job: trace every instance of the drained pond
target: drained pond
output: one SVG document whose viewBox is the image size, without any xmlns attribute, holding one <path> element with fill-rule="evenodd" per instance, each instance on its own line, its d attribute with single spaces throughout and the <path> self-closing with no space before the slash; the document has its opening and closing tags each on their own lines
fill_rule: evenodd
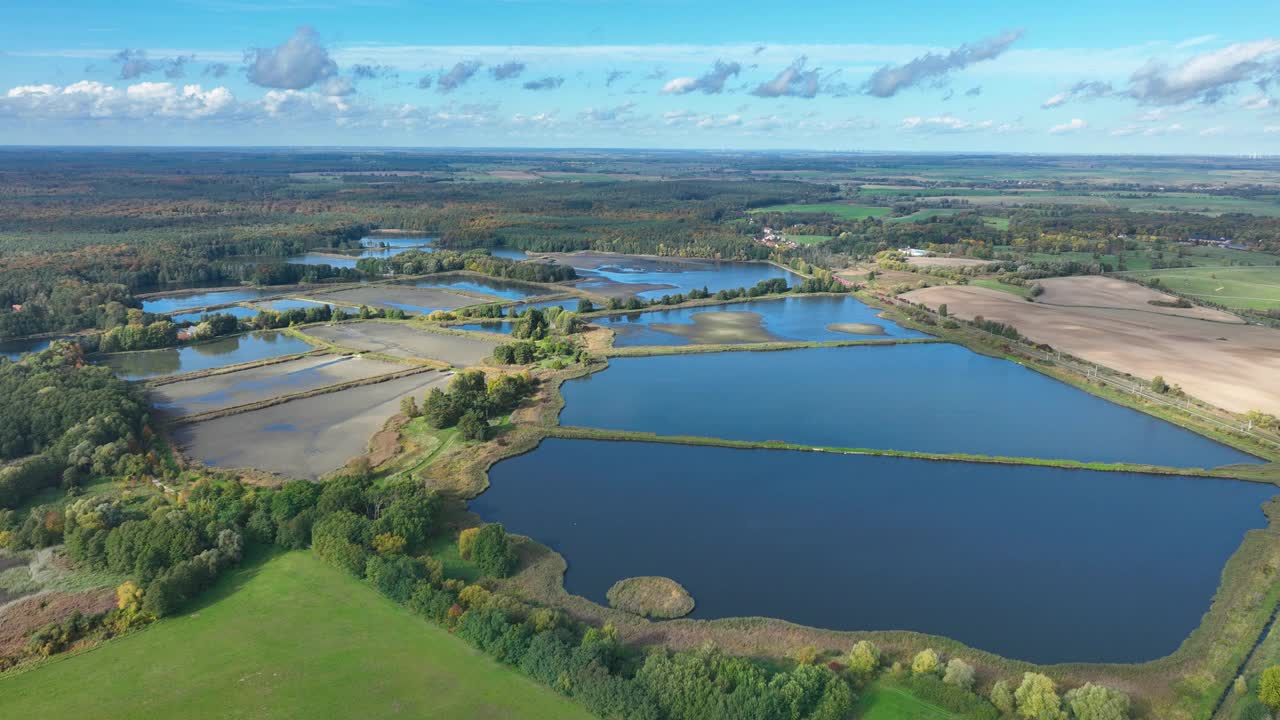
<svg viewBox="0 0 1280 720">
<path fill-rule="evenodd" d="M 1275 487 L 1236 481 L 769 450 L 743 450 L 661 444 L 550 439 L 530 453 L 498 463 L 490 471 L 490 488 L 470 505 L 485 521 L 497 521 L 560 552 L 568 562 L 567 590 L 604 604 L 607 589 L 621 578 L 650 575 L 670 577 L 685 586 L 696 600 L 695 618 L 764 616 L 835 630 L 912 630 L 952 637 L 978 648 L 1033 662 L 1136 662 L 1168 655 L 1198 625 L 1218 585 L 1222 569 L 1249 529 L 1266 525 L 1260 504 L 1276 492 Z"/>
<path fill-rule="evenodd" d="M 980 355 L 956 345 L 938 343 L 876 347 L 817 348 L 771 352 L 741 352 L 612 359 L 607 370 L 563 384 L 565 403 L 560 424 L 608 429 L 824 446 L 992 455 L 1205 468 L 1259 461 L 1251 456 L 1145 414 L 1116 405 L 1011 362 Z"/>
</svg>

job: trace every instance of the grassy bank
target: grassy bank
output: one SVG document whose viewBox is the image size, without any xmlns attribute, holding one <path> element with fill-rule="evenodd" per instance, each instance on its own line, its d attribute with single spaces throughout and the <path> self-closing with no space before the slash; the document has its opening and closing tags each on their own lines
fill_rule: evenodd
<svg viewBox="0 0 1280 720">
<path fill-rule="evenodd" d="M 0 678 L 0 716 L 14 718 L 220 718 L 415 717 L 460 718 L 589 718 L 584 710 L 473 649 L 306 551 L 280 555 L 235 571 L 221 581 L 192 611 L 81 654 L 58 658 L 19 674 Z"/>
<path fill-rule="evenodd" d="M 1255 469 L 1250 466 L 1228 466 L 1213 469 L 1183 468 L 1127 463 L 1106 463 L 1027 457 L 993 456 L 961 453 L 939 453 L 869 448 L 852 448 L 806 445 L 773 441 L 746 441 L 694 436 L 665 436 L 645 432 L 612 430 L 567 426 L 555 426 L 544 431 L 547 437 L 609 441 L 642 442 L 749 449 L 766 449 L 868 456 L 897 457 L 942 462 L 957 462 L 1048 467 L 1109 472 L 1126 472 L 1159 475 L 1192 476 L 1236 479 L 1280 485 L 1280 472 L 1274 464 Z"/>
</svg>

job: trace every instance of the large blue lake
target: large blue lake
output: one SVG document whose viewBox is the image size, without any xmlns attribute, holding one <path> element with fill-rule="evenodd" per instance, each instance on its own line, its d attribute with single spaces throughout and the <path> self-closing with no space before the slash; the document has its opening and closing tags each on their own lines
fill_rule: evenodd
<svg viewBox="0 0 1280 720">
<path fill-rule="evenodd" d="M 759 317 L 758 328 L 741 336 L 739 342 L 775 340 L 812 341 L 829 341 L 873 338 L 877 336 L 900 338 L 927 337 L 924 333 L 901 327 L 894 322 L 876 317 L 880 312 L 849 296 L 798 296 L 725 305 L 614 315 L 593 319 L 593 323 L 616 331 L 614 346 L 685 345 L 697 342 L 702 338 L 712 342 L 735 342 L 719 335 L 714 325 L 708 329 L 698 320 L 710 318 L 733 318 L 726 313 L 748 313 Z M 827 328 L 837 324 L 864 325 L 868 327 L 849 327 L 844 331 Z M 750 315 L 737 315 L 744 319 Z"/>
<path fill-rule="evenodd" d="M 470 505 L 485 521 L 497 521 L 562 553 L 568 562 L 566 589 L 604 604 L 606 590 L 620 578 L 645 575 L 669 576 L 684 585 L 696 599 L 695 618 L 766 616 L 829 629 L 912 630 L 949 636 L 976 647 L 1032 662 L 1138 662 L 1161 657 L 1175 650 L 1207 611 L 1225 562 L 1240 544 L 1246 530 L 1266 524 L 1259 505 L 1277 491 L 1274 487 L 1235 481 L 792 452 L 552 439 L 531 453 L 498 463 L 490 472 L 491 487 Z"/>
<path fill-rule="evenodd" d="M 120 376 L 130 381 L 209 369 L 285 355 L 307 352 L 313 348 L 305 342 L 290 336 L 268 331 L 223 338 L 190 346 L 114 354 L 105 356 L 101 363 L 110 367 Z"/>
<path fill-rule="evenodd" d="M 967 453 L 1109 462 L 1129 462 L 1181 467 L 1209 467 L 1260 460 L 1145 414 L 1105 401 L 1011 362 L 980 355 L 950 343 L 876 347 L 821 348 L 770 352 L 742 352 L 612 359 L 607 370 L 562 385 L 565 402 L 560 423 L 568 425 L 745 440 L 776 440 L 808 445 Z"/>
</svg>

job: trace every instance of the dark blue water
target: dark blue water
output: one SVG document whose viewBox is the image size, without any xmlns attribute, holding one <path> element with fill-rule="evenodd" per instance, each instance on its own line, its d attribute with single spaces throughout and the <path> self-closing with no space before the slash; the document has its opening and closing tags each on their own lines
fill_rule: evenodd
<svg viewBox="0 0 1280 720">
<path fill-rule="evenodd" d="M 694 314 L 709 312 L 750 312 L 762 316 L 762 328 L 778 340 L 809 341 L 834 341 L 883 337 L 904 338 L 927 337 L 924 333 L 901 327 L 894 322 L 876 317 L 880 312 L 849 296 L 799 296 L 779 299 L 762 300 L 728 305 L 635 313 L 597 318 L 591 322 L 615 330 L 614 347 L 654 345 L 663 346 L 691 344 L 691 338 L 652 327 L 656 324 L 670 324 L 692 326 Z M 835 323 L 854 323 L 874 325 L 884 329 L 884 333 L 858 334 L 829 330 L 827 326 Z"/>
<path fill-rule="evenodd" d="M 767 263 L 692 261 L 666 261 L 659 259 L 619 255 L 609 257 L 609 263 L 592 267 L 579 267 L 574 264 L 575 256 L 568 256 L 562 261 L 575 266 L 579 275 L 589 279 L 576 286 L 585 290 L 609 293 L 618 286 L 654 284 L 664 286 L 660 289 L 642 290 L 631 293 L 646 298 L 659 298 L 665 295 L 705 288 L 713 293 L 719 290 L 753 286 L 764 279 L 787 278 L 790 284 L 799 279 L 797 275 Z"/>
<path fill-rule="evenodd" d="M 198 323 L 205 315 L 214 314 L 231 314 L 238 318 L 243 319 L 253 318 L 257 315 L 258 311 L 254 309 L 238 306 L 233 306 L 210 311 L 201 311 L 190 313 L 171 315 L 170 318 L 173 322 L 179 323 L 186 322 L 193 322 Z"/>
<path fill-rule="evenodd" d="M 510 322 L 486 321 L 485 322 L 471 323 L 451 326 L 459 329 L 504 334 L 511 334 L 514 328 L 514 323 Z"/>
<path fill-rule="evenodd" d="M 100 363 L 111 367 L 119 376 L 129 380 L 135 380 L 203 370 L 308 351 L 313 348 L 302 340 L 275 332 L 258 332 L 249 334 L 223 338 L 186 347 L 112 354 L 103 357 Z"/>
<path fill-rule="evenodd" d="M 766 616 L 824 628 L 848 630 L 912 630 L 942 635 L 1010 657 L 1037 662 L 1139 662 L 1163 656 L 1175 650 L 1208 608 L 1225 562 L 1240 544 L 1246 530 L 1266 524 L 1259 505 L 1277 491 L 1275 487 L 1232 481 L 763 450 L 739 450 L 654 444 L 547 440 L 534 452 L 499 463 L 490 470 L 490 488 L 470 505 L 485 521 L 498 521 L 559 551 L 568 561 L 567 590 L 604 604 L 606 590 L 620 578 L 645 575 L 668 576 L 686 586 L 697 603 L 693 618 Z"/>
<path fill-rule="evenodd" d="M 605 371 L 562 385 L 565 402 L 560 423 L 567 425 L 749 440 L 777 440 L 806 445 L 967 453 L 1109 462 L 1129 462 L 1181 467 L 1212 467 L 1260 460 L 1150 416 L 1106 401 L 1010 362 L 980 355 L 954 344 L 932 344 L 879 347 L 822 348 L 771 352 L 745 352 L 613 359 Z"/>
<path fill-rule="evenodd" d="M 470 278 L 465 279 L 457 278 L 441 278 L 443 279 L 416 282 L 413 286 L 424 288 L 437 288 L 457 290 L 462 290 L 494 296 L 508 300 L 518 300 L 528 297 L 551 294 L 547 289 L 515 282 L 508 281 L 496 278 L 492 279 Z"/>
<path fill-rule="evenodd" d="M 280 294 L 280 290 L 247 288 L 234 290 L 209 292 L 170 298 L 159 298 L 142 301 L 142 310 L 151 313 L 170 313 L 186 309 L 199 308 L 215 305 L 249 301 L 264 297 Z"/>
<path fill-rule="evenodd" d="M 0 355 L 12 361 L 18 361 L 23 354 L 33 352 L 37 352 L 48 348 L 53 343 L 51 339 L 46 338 L 44 339 L 23 339 L 9 340 L 0 342 Z"/>
</svg>

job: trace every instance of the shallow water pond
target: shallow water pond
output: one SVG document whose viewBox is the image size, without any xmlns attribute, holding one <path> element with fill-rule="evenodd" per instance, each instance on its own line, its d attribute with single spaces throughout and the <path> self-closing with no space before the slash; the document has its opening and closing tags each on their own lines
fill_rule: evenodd
<svg viewBox="0 0 1280 720">
<path fill-rule="evenodd" d="M 912 630 L 942 635 L 1010 657 L 1037 662 L 1133 662 L 1154 659 L 1174 651 L 1207 611 L 1224 565 L 1249 529 L 1266 525 L 1259 505 L 1277 491 L 1271 486 L 1234 481 L 793 452 L 552 439 L 530 453 L 498 463 L 490 470 L 490 488 L 470 505 L 485 521 L 497 521 L 562 553 L 567 561 L 566 589 L 604 604 L 606 590 L 620 578 L 645 575 L 669 576 L 684 585 L 696 600 L 695 618 L 763 616 L 839 630 Z"/>
<path fill-rule="evenodd" d="M 436 288 L 454 290 L 462 290 L 496 297 L 508 300 L 518 300 L 523 298 L 550 294 L 547 289 L 532 285 L 495 278 L 445 278 L 418 282 L 413 285 L 420 288 Z"/>
<path fill-rule="evenodd" d="M 951 343 L 875 347 L 818 348 L 769 352 L 740 352 L 612 359 L 607 370 L 563 384 L 562 425 L 761 441 L 776 440 L 808 445 L 1140 463 L 1181 467 L 1213 467 L 1258 459 L 1153 417 L 1101 399 L 1011 362 L 980 355 Z"/>
<path fill-rule="evenodd" d="M 206 292 L 175 297 L 149 299 L 142 302 L 142 310 L 151 313 L 171 313 L 187 309 L 196 309 L 216 305 L 243 302 L 281 294 L 281 290 L 266 288 L 245 288 L 242 289 Z"/>
<path fill-rule="evenodd" d="M 849 296 L 797 296 L 724 305 L 614 315 L 593 319 L 592 323 L 616 331 L 614 346 L 663 346 L 712 343 L 735 343 L 781 341 L 830 341 L 864 339 L 879 337 L 906 338 L 928 336 L 878 317 L 879 311 Z"/>
<path fill-rule="evenodd" d="M 800 278 L 795 274 L 768 263 L 720 262 L 685 260 L 671 260 L 621 255 L 595 256 L 569 256 L 558 257 L 558 262 L 572 265 L 585 280 L 577 285 L 580 289 L 607 295 L 635 295 L 650 299 L 704 288 L 713 293 L 723 289 L 748 288 L 765 279 L 786 278 L 790 284 Z"/>
<path fill-rule="evenodd" d="M 135 380 L 203 370 L 286 355 L 307 352 L 313 348 L 308 343 L 293 337 L 274 332 L 256 332 L 248 334 L 223 338 L 190 346 L 114 354 L 103 357 L 99 362 L 110 367 L 124 379 Z"/>
</svg>

